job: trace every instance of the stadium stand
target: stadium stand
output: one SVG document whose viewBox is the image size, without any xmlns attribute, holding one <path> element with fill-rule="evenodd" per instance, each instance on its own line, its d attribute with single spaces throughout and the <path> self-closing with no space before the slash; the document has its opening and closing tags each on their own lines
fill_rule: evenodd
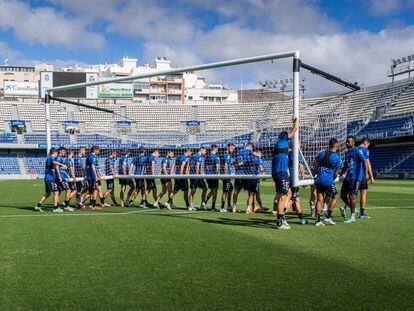
<svg viewBox="0 0 414 311">
<path fill-rule="evenodd" d="M 16 154 L 0 154 L 0 174 L 2 175 L 21 174 L 20 169 L 18 161 L 17 156 Z"/>
<path fill-rule="evenodd" d="M 17 137 L 17 135 L 13 133 L 0 133 L 0 143 L 12 143 L 10 144 L 16 143 L 18 142 Z"/>
<path fill-rule="evenodd" d="M 255 101 L 253 91 L 239 103 L 209 103 L 193 105 L 173 104 L 163 105 L 123 100 L 115 101 L 89 102 L 87 103 L 114 110 L 116 115 L 101 113 L 82 107 L 69 106 L 51 103 L 52 140 L 54 144 L 99 144 L 141 143 L 155 145 L 167 144 L 172 141 L 177 144 L 190 144 L 194 142 L 219 143 L 235 142 L 244 143 L 248 141 L 263 142 L 276 141 L 278 132 L 290 125 L 290 109 L 286 109 L 286 105 L 291 105 L 290 100 L 280 96 L 274 101 Z M 348 134 L 356 135 L 358 139 L 366 136 L 372 139 L 383 139 L 413 136 L 414 114 L 414 79 L 406 79 L 397 82 L 363 88 L 362 90 L 347 96 L 341 105 L 346 108 Z M 0 143 L 15 144 L 22 142 L 26 144 L 44 144 L 46 139 L 45 130 L 45 105 L 36 100 L 20 102 L 0 100 Z M 407 156 L 407 149 L 402 150 L 397 146 L 375 148 L 372 153 L 375 161 L 374 167 L 380 172 L 394 172 L 406 169 L 414 172 L 412 155 L 397 165 L 390 159 L 395 159 L 394 155 L 403 152 Z M 323 116 L 325 107 L 319 103 L 337 100 L 335 94 L 301 99 L 301 123 L 311 131 L 313 124 L 305 124 L 311 116 L 317 114 Z M 36 154 L 27 153 L 25 159 L 28 171 L 32 166 L 38 173 L 43 171 L 43 157 Z M 20 136 L 10 132 L 9 121 L 16 118 L 27 121 L 27 132 Z M 64 121 L 79 121 L 79 133 L 65 134 Z M 116 120 L 135 120 L 124 132 L 120 133 L 115 125 Z M 193 132 L 186 131 L 187 120 L 196 120 L 200 122 L 199 128 Z M 261 96 L 259 100 L 270 100 L 270 98 Z"/>
<path fill-rule="evenodd" d="M 389 146 L 378 146 L 372 149 L 370 155 L 370 159 L 375 173 L 388 173 L 395 174 L 406 173 L 410 173 L 414 172 L 414 145 L 393 145 Z"/>
</svg>

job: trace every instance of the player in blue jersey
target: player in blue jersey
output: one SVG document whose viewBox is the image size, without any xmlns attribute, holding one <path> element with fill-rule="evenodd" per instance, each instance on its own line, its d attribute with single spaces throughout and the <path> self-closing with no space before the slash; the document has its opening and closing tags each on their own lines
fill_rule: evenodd
<svg viewBox="0 0 414 311">
<path fill-rule="evenodd" d="M 67 150 L 65 147 L 61 147 L 60 149 L 59 147 L 59 152 L 55 160 L 57 162 L 60 164 L 57 173 L 59 173 L 58 176 L 57 181 L 59 192 L 61 193 L 65 191 L 64 211 L 66 211 L 73 212 L 74 210 L 69 205 L 69 203 L 71 195 L 71 190 L 69 185 L 70 179 L 67 163 L 66 162 Z"/>
<path fill-rule="evenodd" d="M 286 212 L 292 207 L 296 212 L 299 218 L 302 225 L 308 224 L 308 220 L 304 217 L 302 212 L 299 191 L 299 187 L 293 187 L 293 152 L 294 151 L 290 150 L 288 156 L 288 166 L 290 178 L 290 186 L 289 199 L 286 206 L 286 211 L 284 215 L 284 219 L 286 219 Z M 303 180 L 305 174 L 304 173 L 304 167 L 303 163 L 304 161 L 303 157 L 299 154 L 299 172 Z"/>
<path fill-rule="evenodd" d="M 144 166 L 147 159 L 146 153 L 145 155 L 146 150 L 142 145 L 139 149 L 139 153 L 138 156 L 134 157 L 132 161 L 134 175 L 143 175 Z M 144 178 L 135 178 L 135 189 L 129 202 L 131 205 L 137 196 L 141 193 L 141 200 L 139 206 L 140 207 L 145 207 L 145 182 Z"/>
<path fill-rule="evenodd" d="M 289 132 L 285 131 L 279 133 L 277 142 L 272 153 L 272 177 L 275 183 L 276 191 L 276 195 L 274 199 L 274 209 L 277 205 L 277 229 L 291 229 L 283 218 L 285 208 L 289 197 L 288 197 L 290 181 L 288 169 L 288 162 L 289 142 L 299 128 L 299 121 L 297 117 L 292 117 L 292 128 Z"/>
<path fill-rule="evenodd" d="M 159 208 L 157 190 L 156 184 L 154 178 L 147 178 L 145 179 L 146 183 L 146 187 L 144 200 L 145 204 L 145 207 L 149 208 L 149 204 L 147 200 L 147 199 L 151 191 L 155 201 L 154 203 L 154 207 Z M 154 150 L 149 157 L 147 157 L 145 162 L 144 165 L 144 169 L 143 174 L 146 175 L 156 175 L 156 163 L 157 159 L 159 156 L 159 152 L 158 150 Z"/>
<path fill-rule="evenodd" d="M 189 210 L 197 210 L 193 206 L 193 202 L 195 193 L 198 188 L 202 189 L 201 200 L 202 201 L 201 205 L 201 209 L 206 210 L 206 200 L 207 188 L 204 180 L 200 179 L 190 178 L 190 188 L 189 203 L 190 205 Z M 189 171 L 190 175 L 200 175 L 202 172 L 202 163 L 206 154 L 206 147 L 200 147 L 199 150 L 190 157 L 189 167 Z"/>
<path fill-rule="evenodd" d="M 100 152 L 100 148 L 97 146 L 93 146 L 90 151 L 90 153 L 87 157 L 85 162 L 86 168 L 86 172 L 85 177 L 87 182 L 90 199 L 90 208 L 94 210 L 98 210 L 102 209 L 96 204 L 98 194 L 101 190 L 101 177 L 99 172 L 98 163 L 98 156 Z"/>
<path fill-rule="evenodd" d="M 220 173 L 220 159 L 217 154 L 218 152 L 218 147 L 214 145 L 210 149 L 210 154 L 206 156 L 204 163 L 204 173 L 207 175 L 216 175 Z M 210 190 L 206 198 L 206 204 L 211 197 L 212 201 L 211 212 L 217 212 L 216 206 L 217 194 L 219 186 L 219 179 L 207 179 L 207 185 Z M 220 212 L 225 212 L 228 210 L 221 209 Z"/>
<path fill-rule="evenodd" d="M 173 174 L 174 172 L 174 165 L 172 161 L 174 154 L 175 153 L 171 150 L 166 151 L 166 155 L 162 158 L 161 163 L 161 170 L 160 174 L 163 175 L 168 176 Z M 166 193 L 168 198 L 172 192 L 172 182 L 171 178 L 161 178 L 162 190 L 153 206 L 158 205 L 159 205 L 161 199 Z M 165 202 L 165 207 L 170 210 L 171 208 L 169 202 Z"/>
<path fill-rule="evenodd" d="M 317 193 L 317 202 L 315 210 L 316 216 L 315 226 L 324 226 L 324 224 L 320 218 L 322 207 L 325 202 L 329 205 L 323 221 L 328 224 L 335 225 L 331 216 L 334 208 L 338 200 L 338 192 L 335 185 L 335 180 L 340 173 L 342 161 L 338 152 L 339 146 L 338 140 L 335 137 L 329 140 L 329 149 L 320 152 L 317 156 L 313 174 L 316 175 L 315 182 Z"/>
<path fill-rule="evenodd" d="M 246 214 L 254 214 L 253 205 L 255 196 L 259 192 L 260 186 L 260 179 L 251 179 L 246 181 L 246 186 L 249 192 L 249 196 L 247 201 L 247 205 Z M 264 169 L 264 163 L 262 159 L 262 152 L 257 149 L 253 151 L 252 156 L 245 165 L 247 164 L 249 166 L 250 174 L 259 175 L 263 173 Z"/>
<path fill-rule="evenodd" d="M 366 164 L 368 165 L 368 176 L 364 176 L 360 186 L 360 213 L 359 217 L 362 219 L 367 219 L 371 218 L 369 216 L 365 214 L 366 200 L 367 200 L 368 180 L 370 180 L 372 184 L 373 182 L 374 184 L 374 177 L 371 164 L 369 157 L 369 152 L 370 140 L 367 138 L 363 138 L 359 147 L 360 149 L 363 153 L 366 160 Z"/>
<path fill-rule="evenodd" d="M 122 178 L 119 180 L 120 188 L 120 192 L 121 206 L 128 206 L 129 204 L 130 199 L 135 189 L 135 187 L 132 179 L 130 178 Z M 124 149 L 123 156 L 119 159 L 118 172 L 120 177 L 124 177 L 130 175 L 132 172 L 132 162 L 133 158 L 130 156 L 130 152 L 128 149 Z M 125 199 L 125 194 L 127 187 L 128 186 L 129 186 L 129 190 L 127 194 L 127 197 Z"/>
<path fill-rule="evenodd" d="M 117 176 L 115 168 L 115 164 L 117 156 L 117 154 L 116 150 L 111 150 L 111 151 L 109 155 L 105 160 L 105 175 L 107 176 L 111 176 L 114 178 L 118 177 Z M 114 206 L 120 206 L 120 204 L 116 201 L 115 194 L 115 186 L 114 179 L 109 179 L 107 180 L 106 181 L 106 191 L 103 195 L 104 200 L 105 199 L 109 196 L 110 196 Z"/>
<path fill-rule="evenodd" d="M 234 150 L 235 152 L 235 145 L 232 143 L 228 143 L 226 152 L 220 158 L 221 162 L 220 167 L 221 165 L 221 174 L 229 175 L 233 174 L 233 170 L 235 163 Z M 233 186 L 231 180 L 232 179 L 223 179 L 222 183 L 223 187 L 221 208 L 221 212 L 225 210 L 225 203 L 227 202 L 227 211 L 232 211 L 231 200 L 233 190 Z"/>
<path fill-rule="evenodd" d="M 53 212 L 63 212 L 63 210 L 58 206 L 59 202 L 59 194 L 58 185 L 56 182 L 56 168 L 58 165 L 55 160 L 58 154 L 58 150 L 53 147 L 50 151 L 49 155 L 46 160 L 45 167 L 44 184 L 45 182 L 45 192 L 35 207 L 35 211 L 43 212 L 42 205 L 46 199 L 50 197 L 50 196 L 53 191 Z"/>
<path fill-rule="evenodd" d="M 347 151 L 345 155 L 345 159 L 343 167 L 341 172 L 342 174 L 346 173 L 345 178 L 342 185 L 341 192 L 341 197 L 343 201 L 346 205 L 350 207 L 351 212 L 350 217 L 345 220 L 345 223 L 351 223 L 355 222 L 355 217 L 356 199 L 361 181 L 366 177 L 364 176 L 369 176 L 368 169 L 368 161 L 365 157 L 363 151 L 359 148 L 355 146 L 355 136 L 348 136 L 346 141 Z M 346 217 L 345 213 L 342 212 L 343 216 Z"/>
<path fill-rule="evenodd" d="M 189 160 L 191 155 L 191 151 L 188 147 L 182 155 L 176 158 L 174 165 L 174 175 L 185 175 L 189 174 Z M 172 207 L 172 202 L 173 198 L 179 191 L 183 191 L 184 200 L 187 208 L 190 209 L 189 201 L 188 196 L 188 183 L 187 179 L 181 179 L 177 178 L 174 182 L 174 188 L 172 193 L 170 193 L 168 202 Z"/>
<path fill-rule="evenodd" d="M 86 151 L 85 147 L 79 147 L 77 153 L 74 157 L 74 167 L 75 177 L 78 178 L 84 178 L 85 176 L 85 171 Z M 77 191 L 76 196 L 76 205 L 79 209 L 79 207 L 83 208 L 84 206 L 83 202 L 87 199 L 89 195 L 88 193 L 87 184 L 85 180 L 81 180 L 83 181 L 76 181 L 76 187 Z"/>
<path fill-rule="evenodd" d="M 248 165 L 250 161 L 252 155 L 253 149 L 253 144 L 249 142 L 245 146 L 245 148 L 238 150 L 236 154 L 235 169 L 235 175 L 242 175 L 251 174 Z M 235 179 L 233 198 L 233 210 L 232 208 L 233 213 L 237 212 L 237 202 L 239 193 L 243 190 L 248 190 L 248 184 L 247 180 L 243 179 Z"/>
<path fill-rule="evenodd" d="M 73 151 L 69 151 L 66 158 L 64 159 L 64 163 L 67 167 L 67 171 L 69 176 L 69 183 L 70 195 L 69 202 L 65 202 L 65 206 L 70 206 L 70 200 L 77 194 L 76 179 L 75 175 L 73 157 L 74 159 L 74 153 Z"/>
</svg>

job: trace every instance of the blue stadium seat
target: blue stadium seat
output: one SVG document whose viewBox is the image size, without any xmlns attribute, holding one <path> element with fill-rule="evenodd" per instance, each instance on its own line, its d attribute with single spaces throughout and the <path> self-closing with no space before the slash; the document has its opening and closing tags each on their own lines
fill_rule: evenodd
<svg viewBox="0 0 414 311">
<path fill-rule="evenodd" d="M 0 154 L 0 174 L 2 175 L 19 174 L 21 173 L 19 165 L 16 154 Z"/>
<path fill-rule="evenodd" d="M 17 135 L 13 133 L 0 133 L 0 143 L 16 143 L 18 142 L 17 137 Z"/>
</svg>

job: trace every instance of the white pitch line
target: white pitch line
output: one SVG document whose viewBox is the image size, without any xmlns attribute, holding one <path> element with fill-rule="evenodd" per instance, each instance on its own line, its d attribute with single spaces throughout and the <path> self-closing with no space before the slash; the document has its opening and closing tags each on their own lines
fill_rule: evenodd
<svg viewBox="0 0 414 311">
<path fill-rule="evenodd" d="M 146 210 L 142 210 L 122 212 L 107 212 L 101 213 L 103 212 L 85 213 L 67 213 L 69 212 L 56 214 L 50 213 L 22 214 L 12 215 L 0 215 L 0 219 L 3 218 L 20 218 L 43 217 L 54 217 L 77 216 L 121 216 L 151 212 L 163 212 L 167 213 L 170 211 L 155 209 L 150 209 Z M 379 206 L 375 207 L 370 207 L 366 208 L 367 211 L 371 210 L 380 209 L 414 209 L 414 206 Z M 173 215 L 182 214 L 203 214 L 201 213 L 214 214 L 207 211 L 173 211 L 169 213 Z M 220 215 L 225 215 L 224 213 L 220 213 Z"/>
</svg>

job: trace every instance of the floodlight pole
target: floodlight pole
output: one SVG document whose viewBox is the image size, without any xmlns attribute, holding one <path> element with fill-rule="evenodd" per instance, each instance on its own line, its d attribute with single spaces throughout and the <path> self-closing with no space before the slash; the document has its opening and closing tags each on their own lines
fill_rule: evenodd
<svg viewBox="0 0 414 311">
<path fill-rule="evenodd" d="M 300 51 L 298 50 L 294 52 L 293 63 L 293 116 L 299 118 L 299 111 L 300 97 L 299 93 L 300 83 L 299 70 L 300 72 Z M 294 187 L 297 187 L 299 180 L 299 128 L 295 133 L 293 137 L 293 178 L 293 183 Z"/>
<path fill-rule="evenodd" d="M 46 129 L 46 153 L 49 154 L 51 147 L 51 129 L 50 110 L 50 95 L 47 91 L 45 97 L 45 103 Z"/>
</svg>

